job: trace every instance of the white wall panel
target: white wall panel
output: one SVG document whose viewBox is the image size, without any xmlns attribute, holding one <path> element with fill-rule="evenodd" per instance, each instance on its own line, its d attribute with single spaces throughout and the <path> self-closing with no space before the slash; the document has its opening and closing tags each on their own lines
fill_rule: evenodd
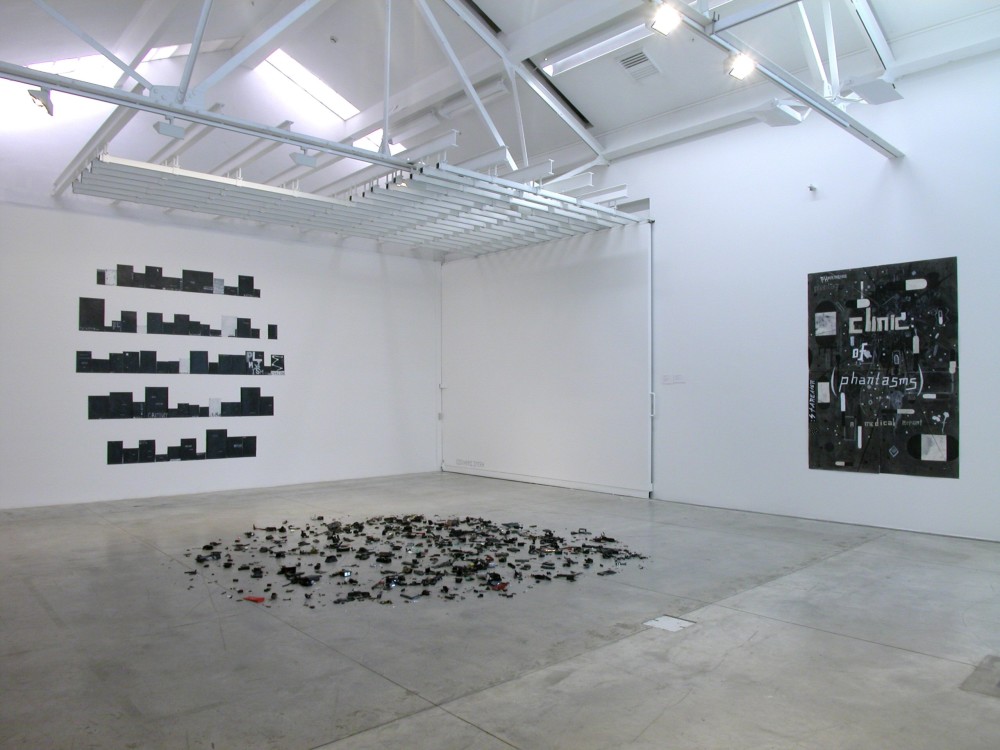
<svg viewBox="0 0 1000 750">
<path fill-rule="evenodd" d="M 876 107 L 852 107 L 851 112 L 907 154 L 903 159 L 889 161 L 817 116 L 789 129 L 756 125 L 635 157 L 609 169 L 609 183 L 628 182 L 632 195 L 649 195 L 656 226 L 654 237 L 654 383 L 660 406 L 654 425 L 655 498 L 961 536 L 1000 539 L 1000 504 L 997 500 L 997 458 L 1000 454 L 1000 347 L 997 343 L 1000 213 L 997 209 L 997 171 L 1000 166 L 1000 108 L 984 105 L 983 84 L 1000 74 L 1000 57 L 994 55 L 897 81 L 903 100 Z M 960 362 L 961 476 L 958 480 L 809 470 L 807 462 L 807 275 L 811 273 L 950 256 L 958 256 Z"/>
<path fill-rule="evenodd" d="M 447 264 L 443 268 L 443 451 L 446 470 L 643 496 L 650 490 L 649 224 L 633 226 Z"/>
<path fill-rule="evenodd" d="M 0 349 L 5 360 L 0 372 L 3 418 L 0 433 L 0 507 L 11 507 L 266 486 L 435 470 L 439 464 L 436 415 L 439 374 L 440 268 L 437 264 L 402 258 L 90 216 L 0 204 Z M 75 372 L 75 351 L 91 349 L 98 358 L 112 351 L 157 350 L 160 360 L 187 357 L 189 350 L 207 350 L 213 362 L 219 354 L 258 350 L 286 355 L 285 376 L 91 374 Z M 211 396 L 238 401 L 241 386 L 259 387 L 276 401 L 274 417 L 88 420 L 87 396 L 127 390 L 142 399 L 146 385 L 168 386 L 171 407 L 180 401 L 207 405 Z M 264 328 L 261 340 L 78 331 L 78 298 L 104 297 L 108 322 L 124 309 L 137 311 L 141 326 L 146 312 L 182 313 L 219 327 L 221 314 L 250 318 Z M 161 266 L 166 276 L 179 276 L 184 269 L 210 271 L 234 285 L 239 275 L 253 275 L 260 299 L 103 286 L 96 285 L 96 270 L 121 264 Z M 140 439 L 156 439 L 158 454 L 185 437 L 198 437 L 198 451 L 205 451 L 205 429 L 226 429 L 230 435 L 257 435 L 257 457 L 107 466 L 106 441 L 119 440 L 134 448 Z M 278 340 L 267 340 L 266 323 L 278 325 Z"/>
</svg>

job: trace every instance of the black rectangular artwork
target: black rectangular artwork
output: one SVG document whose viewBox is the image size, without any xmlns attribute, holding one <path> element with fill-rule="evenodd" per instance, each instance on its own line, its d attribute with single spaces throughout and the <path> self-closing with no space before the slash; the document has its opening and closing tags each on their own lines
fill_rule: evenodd
<svg viewBox="0 0 1000 750">
<path fill-rule="evenodd" d="M 144 270 L 137 273 L 132 265 L 118 264 L 115 269 L 97 269 L 96 280 L 97 285 L 129 287 L 212 294 L 225 294 L 260 298 L 260 290 L 255 288 L 253 276 L 238 275 L 238 286 L 227 286 L 224 279 L 215 276 L 214 272 L 184 269 L 179 277 L 164 276 L 162 267 L 146 266 Z"/>
<path fill-rule="evenodd" d="M 212 328 L 211 324 L 194 319 L 188 314 L 174 314 L 171 320 L 167 320 L 165 314 L 160 312 L 147 312 L 145 315 L 146 333 L 187 336 L 253 338 L 260 339 L 260 328 L 253 328 L 251 318 L 230 318 L 224 315 L 219 328 Z M 105 299 L 80 297 L 79 302 L 79 330 L 124 333 L 140 333 L 138 323 L 139 319 L 137 311 L 123 310 L 120 318 L 109 323 L 105 319 Z M 230 320 L 238 321 L 234 327 L 227 327 Z M 269 324 L 269 328 L 275 327 Z"/>
<path fill-rule="evenodd" d="M 206 430 L 206 452 L 197 452 L 197 438 L 183 438 L 178 446 L 168 446 L 166 453 L 156 455 L 156 440 L 139 440 L 137 448 L 125 448 L 122 441 L 108 441 L 107 446 L 107 461 L 109 465 L 128 463 L 150 463 L 162 461 L 219 459 L 230 458 L 256 457 L 256 436 L 229 436 L 226 430 Z"/>
<path fill-rule="evenodd" d="M 88 395 L 88 420 L 105 419 L 184 418 L 217 416 L 226 417 L 255 416 L 274 416 L 274 396 L 261 396 L 260 388 L 241 388 L 239 400 L 227 401 L 211 398 L 208 405 L 189 403 L 179 403 L 174 407 L 169 406 L 169 392 L 167 387 L 146 387 L 142 400 L 135 398 L 132 392 L 112 392 L 106 395 Z M 217 402 L 214 414 L 210 407 L 213 402 Z"/>
<path fill-rule="evenodd" d="M 237 354 L 219 354 L 211 362 L 207 350 L 191 350 L 187 359 L 161 360 L 157 350 L 140 348 L 150 340 L 135 339 L 134 350 L 111 352 L 104 358 L 95 358 L 91 351 L 76 351 L 76 373 L 157 375 L 170 374 L 257 376 L 284 373 L 284 356 L 244 350 Z M 207 398 L 201 403 L 179 402 L 171 406 L 168 387 L 155 384 L 138 393 L 115 391 L 87 397 L 87 420 L 98 420 L 274 416 L 274 396 L 264 396 L 258 387 L 240 387 L 237 399 Z M 108 304 L 104 298 L 79 297 L 78 330 L 90 332 L 255 339 L 260 340 L 265 329 L 269 340 L 277 340 L 277 326 L 234 315 L 223 315 L 208 323 L 187 313 L 123 309 L 116 319 L 108 320 Z M 210 271 L 183 269 L 178 276 L 165 276 L 162 267 L 118 264 L 111 268 L 97 269 L 96 284 L 102 286 L 261 298 L 253 276 L 242 274 L 230 283 Z M 122 441 L 107 441 L 107 465 L 117 465 L 250 457 L 257 456 L 257 436 L 234 436 L 224 429 L 206 430 L 204 449 L 199 451 L 200 438 L 187 437 L 157 453 L 155 439 L 145 438 L 127 447 Z M 205 345 L 191 340 L 190 346 Z"/>
<path fill-rule="evenodd" d="M 76 351 L 76 373 L 138 373 L 177 374 L 181 372 L 180 361 L 159 360 L 155 351 L 111 352 L 106 360 L 94 358 L 91 351 Z M 217 362 L 210 362 L 206 351 L 191 350 L 189 354 L 188 366 L 189 374 L 254 375 L 284 375 L 284 355 L 270 355 L 270 364 L 266 366 L 264 352 L 248 351 L 241 355 L 219 354 Z"/>
<path fill-rule="evenodd" d="M 957 258 L 946 258 L 821 273 L 809 274 L 809 382 L 808 386 L 809 466 L 815 469 L 955 478 L 959 477 L 958 336 Z"/>
</svg>

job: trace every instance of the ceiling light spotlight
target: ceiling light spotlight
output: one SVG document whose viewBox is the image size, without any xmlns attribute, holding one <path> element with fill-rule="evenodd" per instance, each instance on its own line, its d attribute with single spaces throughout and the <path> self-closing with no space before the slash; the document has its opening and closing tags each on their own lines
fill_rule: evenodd
<svg viewBox="0 0 1000 750">
<path fill-rule="evenodd" d="M 315 167 L 317 164 L 317 156 L 308 154 L 304 148 L 303 148 L 301 152 L 293 152 L 289 154 L 292 161 L 299 166 L 311 168 Z"/>
<path fill-rule="evenodd" d="M 729 75 L 739 80 L 743 80 L 753 72 L 756 68 L 756 62 L 751 58 L 744 54 L 740 53 L 729 56 L 726 60 L 724 68 Z"/>
<path fill-rule="evenodd" d="M 186 134 L 185 129 L 178 125 L 174 124 L 172 118 L 154 123 L 154 129 L 161 135 L 177 139 L 183 139 Z"/>
<path fill-rule="evenodd" d="M 28 92 L 36 105 L 46 110 L 46 111 L 50 116 L 54 116 L 54 109 L 50 90 L 46 89 L 29 89 Z"/>
<path fill-rule="evenodd" d="M 650 23 L 650 28 L 655 31 L 661 34 L 666 35 L 673 31 L 683 22 L 679 12 L 671 6 L 664 4 L 659 4 Z"/>
</svg>

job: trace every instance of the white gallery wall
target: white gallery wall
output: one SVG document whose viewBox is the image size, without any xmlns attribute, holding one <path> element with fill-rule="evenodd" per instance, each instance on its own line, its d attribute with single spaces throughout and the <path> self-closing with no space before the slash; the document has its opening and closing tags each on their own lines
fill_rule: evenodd
<svg viewBox="0 0 1000 750">
<path fill-rule="evenodd" d="M 0 370 L 0 392 L 4 393 L 0 451 L 0 508 L 211 491 L 429 471 L 438 469 L 437 398 L 439 377 L 440 265 L 419 260 L 215 232 L 34 208 L 0 205 L 0 348 L 7 362 Z M 156 350 L 159 360 L 185 360 L 191 350 L 208 351 L 209 358 L 252 351 L 285 355 L 285 375 L 246 376 L 191 374 L 76 373 L 76 352 L 82 349 L 104 359 L 111 352 Z M 274 416 L 88 420 L 88 396 L 130 391 L 140 401 L 146 386 L 168 386 L 170 408 L 185 402 L 208 406 L 211 398 L 239 402 L 242 387 L 258 387 L 274 400 Z M 259 339 L 78 331 L 80 297 L 105 298 L 107 325 L 124 311 L 135 311 L 142 326 L 147 312 L 163 312 L 165 321 L 180 313 L 219 328 L 222 316 L 248 318 L 262 331 Z M 207 271 L 235 286 L 239 276 L 252 276 L 260 298 L 103 286 L 97 284 L 97 269 L 115 268 L 119 264 L 162 267 L 164 276 L 181 276 L 184 269 Z M 126 448 L 154 438 L 158 454 L 184 439 L 197 438 L 197 451 L 206 451 L 206 429 L 226 429 L 229 436 L 257 436 L 257 457 L 107 465 L 107 441 L 122 441 Z M 277 340 L 268 340 L 267 325 L 277 325 Z"/>
<path fill-rule="evenodd" d="M 1000 347 L 996 334 L 1000 311 L 1000 211 L 997 206 L 1000 163 L 1000 108 L 985 86 L 1000 74 L 1000 56 L 992 55 L 902 79 L 896 84 L 905 99 L 877 107 L 854 107 L 850 112 L 907 154 L 902 160 L 888 160 L 814 113 L 796 127 L 771 128 L 758 124 L 638 156 L 610 168 L 608 184 L 627 182 L 632 195 L 650 196 L 654 228 L 654 384 L 660 407 L 654 423 L 654 498 L 980 538 L 1000 539 L 1000 500 L 996 491 L 1000 450 Z M 958 480 L 808 470 L 807 440 L 807 275 L 811 273 L 956 255 L 959 281 L 960 476 Z"/>
<path fill-rule="evenodd" d="M 651 461 L 650 418 L 650 224 L 639 224 L 448 263 L 443 267 L 442 390 L 443 465 L 445 470 L 644 497 L 649 497 Z"/>
</svg>

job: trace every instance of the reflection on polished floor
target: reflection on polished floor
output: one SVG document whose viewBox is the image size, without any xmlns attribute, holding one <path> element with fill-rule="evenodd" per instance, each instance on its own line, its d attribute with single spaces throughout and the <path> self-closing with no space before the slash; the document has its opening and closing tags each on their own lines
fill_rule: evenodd
<svg viewBox="0 0 1000 750">
<path fill-rule="evenodd" d="M 449 474 L 428 474 L 313 485 L 0 512 L 0 748 L 279 748 L 283 750 L 397 748 L 412 750 L 592 748 L 1000 748 L 1000 697 L 961 687 L 977 665 L 1000 653 L 1000 544 L 634 499 Z M 215 538 L 232 539 L 256 523 L 307 521 L 312 516 L 356 520 L 376 515 L 408 513 L 482 517 L 567 532 L 583 527 L 606 533 L 648 556 L 610 576 L 538 584 L 511 598 L 426 599 L 388 607 L 362 602 L 311 609 L 297 601 L 264 606 L 230 598 L 225 587 L 185 572 L 194 566 L 184 552 Z M 676 633 L 643 624 L 665 614 L 694 623 Z"/>
</svg>

